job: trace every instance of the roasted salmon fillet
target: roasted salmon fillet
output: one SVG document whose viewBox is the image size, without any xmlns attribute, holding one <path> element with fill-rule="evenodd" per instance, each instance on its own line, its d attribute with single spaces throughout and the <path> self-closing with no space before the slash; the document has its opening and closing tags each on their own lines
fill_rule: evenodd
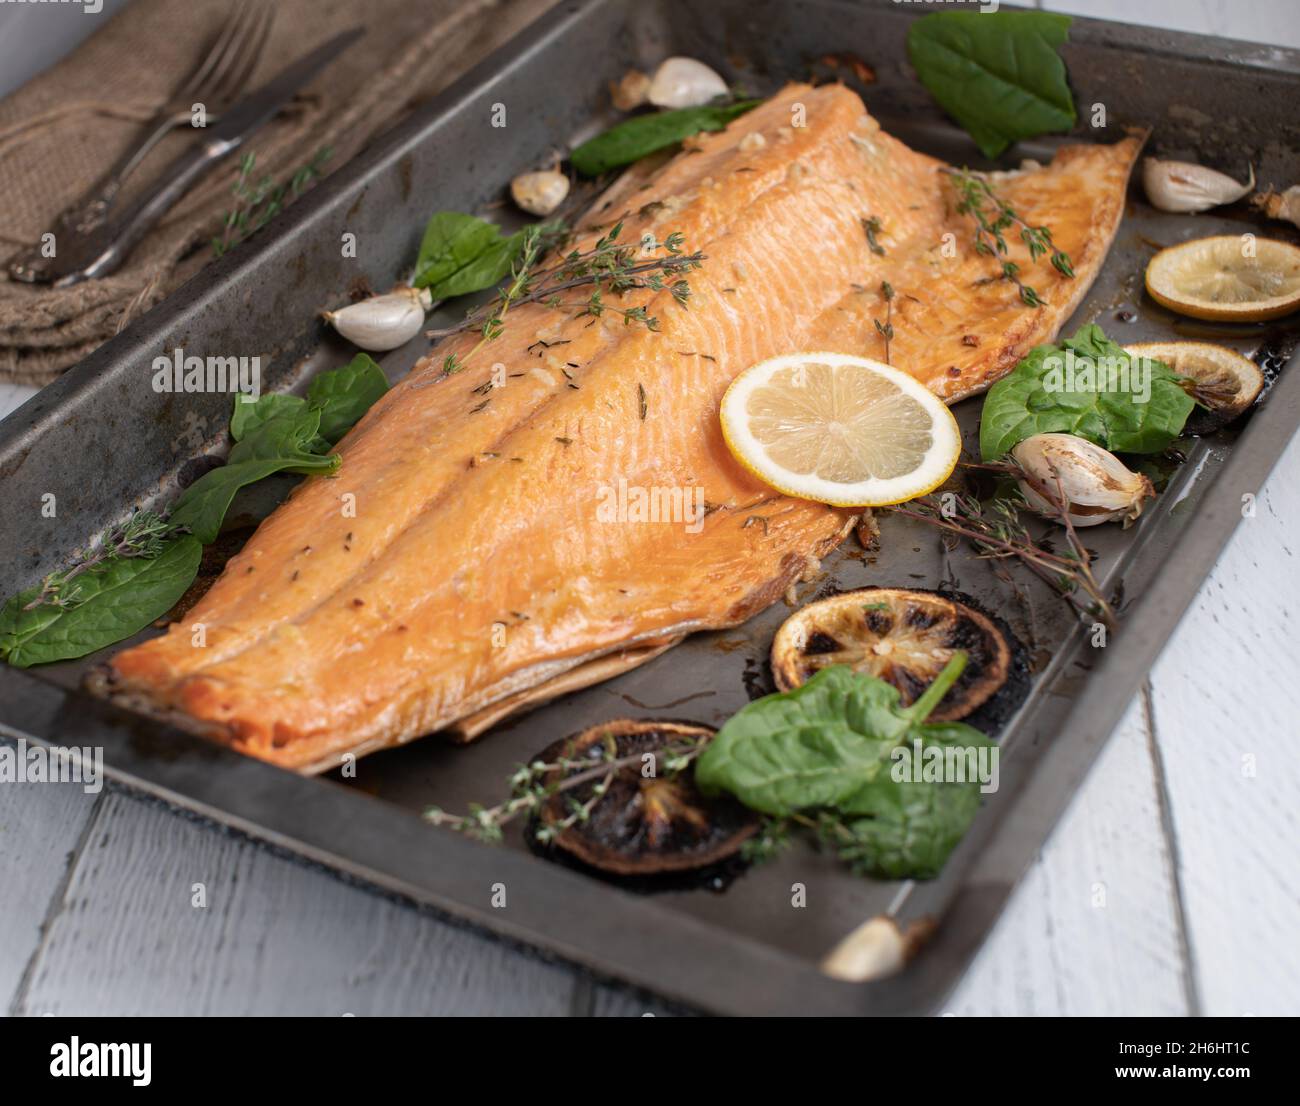
<svg viewBox="0 0 1300 1106">
<path fill-rule="evenodd" d="M 737 625 L 776 600 L 847 534 L 854 513 L 778 496 L 733 461 L 719 433 L 718 401 L 736 373 L 765 358 L 802 349 L 885 356 L 873 320 L 883 316 L 882 280 L 894 287 L 892 361 L 949 401 L 979 392 L 1012 368 L 1031 346 L 1053 338 L 1096 276 L 1119 222 L 1138 141 L 1063 148 L 1049 165 L 997 177 L 996 190 L 1032 225 L 1046 224 L 1073 261 L 1073 280 L 1031 260 L 1011 233 L 1011 252 L 1047 305 L 1029 309 L 975 242 L 943 164 L 886 135 L 855 94 L 839 86 L 792 85 L 721 132 L 699 136 L 654 172 L 635 168 L 601 197 L 579 230 L 592 236 L 621 218 L 627 237 L 682 235 L 686 249 L 706 254 L 684 306 L 666 292 L 628 293 L 661 321 L 658 332 L 539 303 L 512 309 L 503 333 L 450 376 L 442 371 L 447 353 L 468 356 L 478 335 L 449 338 L 376 404 L 339 445 L 343 463 L 335 477 L 307 479 L 260 527 L 181 625 L 112 659 L 107 680 L 111 693 L 282 766 L 309 772 L 437 730 L 473 735 L 514 709 L 642 663 L 690 632 Z"/>
</svg>

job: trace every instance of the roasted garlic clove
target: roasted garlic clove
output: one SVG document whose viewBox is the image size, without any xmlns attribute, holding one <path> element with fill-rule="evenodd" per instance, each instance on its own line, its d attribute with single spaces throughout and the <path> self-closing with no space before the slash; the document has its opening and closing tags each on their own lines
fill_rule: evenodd
<svg viewBox="0 0 1300 1106">
<path fill-rule="evenodd" d="M 1011 452 L 1024 474 L 1017 482 L 1030 508 L 1049 517 L 1060 517 L 1062 508 L 1074 527 L 1085 527 L 1121 519 L 1126 526 L 1139 516 L 1147 499 L 1155 495 L 1154 487 L 1146 476 L 1130 471 L 1110 452 L 1087 440 L 1065 433 L 1041 433 L 1022 441 Z"/>
<path fill-rule="evenodd" d="M 900 971 L 933 933 L 935 925 L 931 919 L 920 919 L 903 928 L 891 916 L 879 915 L 863 923 L 838 943 L 822 962 L 821 971 L 828 976 L 848 982 L 865 982 L 888 977 Z"/>
<path fill-rule="evenodd" d="M 1148 198 L 1152 205 L 1163 211 L 1178 213 L 1195 213 L 1238 200 L 1251 191 L 1256 181 L 1251 165 L 1249 180 L 1244 186 L 1225 174 L 1193 163 L 1164 160 L 1148 156 L 1143 163 L 1143 183 Z"/>
<path fill-rule="evenodd" d="M 708 66 L 694 59 L 683 57 L 670 57 L 659 66 L 652 79 L 647 93 L 649 101 L 656 106 L 675 109 L 704 105 L 721 96 L 725 96 L 729 90 L 723 78 Z"/>
<path fill-rule="evenodd" d="M 522 210 L 537 216 L 546 216 L 551 214 L 563 203 L 570 189 L 570 181 L 565 174 L 556 170 L 542 170 L 518 175 L 511 183 L 511 193 L 514 201 Z"/>
<path fill-rule="evenodd" d="M 431 305 L 431 298 L 427 290 L 404 287 L 334 311 L 324 311 L 321 316 L 341 335 L 363 350 L 381 352 L 398 348 L 417 335 L 423 325 L 426 311 Z"/>
</svg>

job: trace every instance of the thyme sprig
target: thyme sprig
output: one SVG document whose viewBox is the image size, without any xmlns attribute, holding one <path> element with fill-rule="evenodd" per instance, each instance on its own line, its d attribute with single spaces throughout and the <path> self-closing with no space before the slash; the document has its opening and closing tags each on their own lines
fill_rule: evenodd
<svg viewBox="0 0 1300 1106">
<path fill-rule="evenodd" d="M 1001 278 L 1015 284 L 1025 305 L 1031 307 L 1045 306 L 1047 302 L 1021 278 L 1019 265 L 1009 259 L 1005 232 L 1013 227 L 1018 228 L 1021 239 L 1029 251 L 1031 262 L 1049 253 L 1052 266 L 1066 278 L 1075 276 L 1068 254 L 1056 247 L 1048 226 L 1031 226 L 996 194 L 986 178 L 967 170 L 944 167 L 942 171 L 953 180 L 959 195 L 957 211 L 971 216 L 976 222 L 976 252 L 999 260 Z"/>
<path fill-rule="evenodd" d="M 253 173 L 256 163 L 256 154 L 247 152 L 240 161 L 239 172 L 232 190 L 236 203 L 224 217 L 221 234 L 210 240 L 215 257 L 220 257 L 236 244 L 256 232 L 282 210 L 285 205 L 300 196 L 312 182 L 321 176 L 323 165 L 333 153 L 331 147 L 321 147 L 309 162 L 298 169 L 287 182 L 277 183 L 269 174 L 254 182 Z"/>
<path fill-rule="evenodd" d="M 763 820 L 756 834 L 744 842 L 741 848 L 741 857 L 748 863 L 756 865 L 768 862 L 784 852 L 790 845 L 792 840 L 789 819 L 768 817 Z"/>
<path fill-rule="evenodd" d="M 537 828 L 535 838 L 545 844 L 561 831 L 588 820 L 620 769 L 643 764 L 645 754 L 641 752 L 621 757 L 616 756 L 616 747 L 611 739 L 600 747 L 601 756 L 598 760 L 590 757 L 575 759 L 560 757 L 550 761 L 538 760 L 518 767 L 510 778 L 511 798 L 490 808 L 471 803 L 468 815 L 451 815 L 436 807 L 427 808 L 423 816 L 433 824 L 447 827 L 480 840 L 495 843 L 502 840 L 504 827 L 522 815 L 535 813 L 553 797 L 595 780 L 591 795 L 583 803 L 570 799 L 568 815 L 564 818 Z M 703 750 L 706 742 L 665 746 L 654 753 L 664 773 L 669 776 L 681 773 Z M 555 773 L 560 778 L 547 781 Z"/>
<path fill-rule="evenodd" d="M 970 493 L 939 496 L 932 494 L 886 509 L 902 516 L 922 521 L 943 531 L 953 544 L 962 539 L 969 541 L 980 558 L 1003 561 L 1015 559 L 1064 597 L 1082 617 L 1099 619 L 1110 630 L 1116 627 L 1116 613 L 1092 572 L 1092 555 L 1081 540 L 1065 506 L 1067 502 L 1058 475 L 1056 490 L 1042 488 L 1046 517 L 1063 525 L 1067 547 L 1059 552 L 1049 540 L 1035 539 L 1020 515 L 1029 507 L 1017 488 L 1003 489 L 986 501 Z M 964 467 L 987 471 L 1016 480 L 1023 476 L 1023 471 L 1013 460 L 991 464 L 962 463 Z"/>
<path fill-rule="evenodd" d="M 687 306 L 691 288 L 683 275 L 699 267 L 706 255 L 700 252 L 684 254 L 682 234 L 672 233 L 663 240 L 644 240 L 635 244 L 619 241 L 624 223 L 618 222 L 588 250 L 571 250 L 550 267 L 538 268 L 539 259 L 565 243 L 569 233 L 551 223 L 528 227 L 509 281 L 497 297 L 452 326 L 426 331 L 427 337 L 435 340 L 477 329 L 481 339 L 463 358 L 449 353 L 443 364 L 445 374 L 459 371 L 486 344 L 502 334 L 507 312 L 514 306 L 534 302 L 598 319 L 608 313 L 622 317 L 627 325 L 641 325 L 652 331 L 659 330 L 659 320 L 643 306 L 626 308 L 608 303 L 605 296 L 619 296 L 634 290 L 669 291 L 677 304 Z M 564 294 L 582 286 L 592 289 L 584 300 L 565 300 Z M 663 256 L 646 257 L 657 250 L 665 251 Z"/>
<path fill-rule="evenodd" d="M 72 567 L 55 571 L 45 577 L 36 596 L 23 606 L 24 611 L 46 606 L 70 608 L 79 601 L 79 579 L 104 565 L 111 560 L 121 558 L 151 558 L 160 555 L 167 540 L 182 528 L 174 526 L 159 514 L 141 510 L 126 521 L 107 530 L 91 548 L 78 553 Z"/>
</svg>

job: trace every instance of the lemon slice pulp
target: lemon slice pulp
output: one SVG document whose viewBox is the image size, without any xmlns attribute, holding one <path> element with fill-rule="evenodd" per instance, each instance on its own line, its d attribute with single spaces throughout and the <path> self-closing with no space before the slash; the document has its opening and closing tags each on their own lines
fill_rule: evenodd
<svg viewBox="0 0 1300 1106">
<path fill-rule="evenodd" d="M 950 476 L 961 450 L 960 434 L 950 410 L 935 396 L 907 374 L 876 361 L 836 352 L 791 353 L 759 363 L 741 373 L 726 390 L 720 410 L 723 435 L 732 453 L 751 472 L 784 494 L 840 506 L 881 506 L 904 501 L 931 491 Z"/>
<path fill-rule="evenodd" d="M 1193 317 L 1223 321 L 1260 321 L 1282 317 L 1300 308 L 1300 248 L 1275 239 L 1252 238 L 1248 250 L 1246 236 L 1227 235 L 1194 240 L 1162 250 L 1151 259 L 1146 270 L 1146 288 L 1154 300 L 1171 309 Z"/>
</svg>

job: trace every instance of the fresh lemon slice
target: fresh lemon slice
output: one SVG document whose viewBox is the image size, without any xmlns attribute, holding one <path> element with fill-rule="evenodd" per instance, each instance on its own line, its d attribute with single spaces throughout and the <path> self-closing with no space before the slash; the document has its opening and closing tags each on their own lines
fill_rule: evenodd
<svg viewBox="0 0 1300 1106">
<path fill-rule="evenodd" d="M 916 498 L 943 483 L 954 469 L 961 449 L 960 433 L 951 412 L 937 397 L 905 373 L 876 361 L 839 353 L 812 352 L 783 355 L 760 363 L 739 374 L 723 397 L 720 414 L 724 439 L 740 463 L 764 481 L 785 494 L 839 506 L 882 506 Z"/>
<path fill-rule="evenodd" d="M 1158 252 L 1148 264 L 1145 280 L 1147 291 L 1157 302 L 1180 313 L 1208 320 L 1250 322 L 1279 318 L 1300 308 L 1300 248 L 1280 240 L 1253 238 L 1253 256 L 1247 256 L 1244 236 L 1229 235 L 1193 240 Z"/>
</svg>

